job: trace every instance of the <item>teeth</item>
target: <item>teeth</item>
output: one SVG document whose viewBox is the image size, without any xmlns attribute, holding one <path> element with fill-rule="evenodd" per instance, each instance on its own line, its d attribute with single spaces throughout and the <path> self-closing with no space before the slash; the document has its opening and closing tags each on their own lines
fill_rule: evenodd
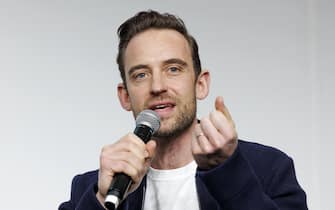
<svg viewBox="0 0 335 210">
<path fill-rule="evenodd" d="M 158 109 L 161 109 L 166 107 L 166 105 L 159 105 L 154 108 Z"/>
</svg>

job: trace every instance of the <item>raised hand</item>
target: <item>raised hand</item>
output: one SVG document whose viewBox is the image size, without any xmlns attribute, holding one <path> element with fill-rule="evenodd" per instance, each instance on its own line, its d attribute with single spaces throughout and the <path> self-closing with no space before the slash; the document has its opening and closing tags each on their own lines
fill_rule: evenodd
<svg viewBox="0 0 335 210">
<path fill-rule="evenodd" d="M 215 167 L 222 163 L 232 155 L 236 149 L 238 144 L 237 137 L 237 133 L 235 127 L 235 125 L 229 112 L 223 101 L 223 98 L 220 96 L 215 99 L 215 110 L 211 112 L 208 116 L 201 118 L 200 123 L 196 127 L 194 133 L 194 138 L 192 142 L 192 151 L 194 158 L 200 169 L 207 170 Z"/>
</svg>

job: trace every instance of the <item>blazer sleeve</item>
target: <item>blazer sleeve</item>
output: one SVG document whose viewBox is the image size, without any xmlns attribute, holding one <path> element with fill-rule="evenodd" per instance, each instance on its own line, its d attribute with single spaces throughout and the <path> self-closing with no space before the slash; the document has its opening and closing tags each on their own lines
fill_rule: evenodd
<svg viewBox="0 0 335 210">
<path fill-rule="evenodd" d="M 296 179 L 293 163 L 292 159 L 282 153 L 271 151 L 269 154 L 267 151 L 267 158 L 251 158 L 254 165 L 249 163 L 250 156 L 248 152 L 248 160 L 242 152 L 239 145 L 234 154 L 225 162 L 221 165 L 208 171 L 202 171 L 197 168 L 196 178 L 198 189 L 199 198 L 201 201 L 201 196 L 205 197 L 209 194 L 216 202 L 219 209 L 223 209 L 264 210 L 303 210 L 307 209 L 306 198 L 305 193 L 299 185 Z M 202 206 L 202 209 L 209 209 L 205 206 Z M 262 164 L 263 167 L 257 166 Z M 255 167 L 257 171 L 255 172 Z"/>
<path fill-rule="evenodd" d="M 96 181 L 92 182 L 92 178 L 88 176 L 82 175 L 78 175 L 73 178 L 71 188 L 71 196 L 70 200 L 65 202 L 60 205 L 58 209 L 61 210 L 105 210 L 104 208 L 99 202 L 96 197 L 96 192 L 97 186 Z"/>
</svg>

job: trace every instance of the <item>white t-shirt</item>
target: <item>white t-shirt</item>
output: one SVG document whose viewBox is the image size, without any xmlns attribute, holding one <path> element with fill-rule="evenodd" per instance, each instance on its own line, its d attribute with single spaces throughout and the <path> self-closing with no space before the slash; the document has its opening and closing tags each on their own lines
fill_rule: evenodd
<svg viewBox="0 0 335 210">
<path fill-rule="evenodd" d="M 196 165 L 195 161 L 193 161 L 185 166 L 180 168 L 168 170 L 160 170 L 149 168 L 147 175 L 147 185 L 145 195 L 144 206 L 144 210 L 199 210 L 199 204 L 196 189 L 195 179 Z"/>
</svg>

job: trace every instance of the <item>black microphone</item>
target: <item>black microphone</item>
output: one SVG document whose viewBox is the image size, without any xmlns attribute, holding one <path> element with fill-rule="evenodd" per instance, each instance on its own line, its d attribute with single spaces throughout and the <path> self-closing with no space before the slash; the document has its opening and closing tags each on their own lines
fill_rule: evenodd
<svg viewBox="0 0 335 210">
<path fill-rule="evenodd" d="M 131 178 L 127 175 L 123 173 L 117 173 L 113 178 L 105 199 L 105 207 L 110 210 L 115 210 L 123 199 L 130 186 L 132 182 Z M 150 140 L 151 136 L 159 129 L 160 125 L 160 119 L 157 113 L 151 110 L 144 110 L 137 116 L 136 121 L 136 127 L 134 131 L 134 134 L 141 138 L 145 143 Z"/>
</svg>

